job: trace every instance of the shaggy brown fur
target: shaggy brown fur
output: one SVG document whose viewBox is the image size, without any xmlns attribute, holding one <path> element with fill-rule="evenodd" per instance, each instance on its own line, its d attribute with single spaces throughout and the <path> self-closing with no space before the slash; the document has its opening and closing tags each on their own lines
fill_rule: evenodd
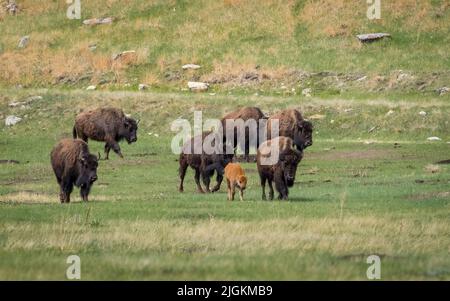
<svg viewBox="0 0 450 301">
<path fill-rule="evenodd" d="M 194 154 L 194 144 L 199 143 L 203 143 L 204 139 L 212 132 L 204 132 L 202 135 L 201 140 L 194 137 L 184 145 L 179 159 L 179 172 L 180 180 L 179 191 L 183 193 L 184 189 L 183 184 L 187 169 L 189 166 L 195 170 L 195 180 L 199 193 L 210 192 L 214 192 L 219 190 L 223 179 L 224 169 L 227 164 L 232 161 L 233 155 L 219 154 L 207 154 L 204 152 L 201 154 Z M 217 183 L 214 188 L 210 191 L 210 180 L 214 173 L 215 171 Z M 200 183 L 200 176 L 202 177 L 202 181 L 206 188 L 204 191 Z"/>
<path fill-rule="evenodd" d="M 262 189 L 262 200 L 266 199 L 265 188 L 266 180 L 268 182 L 270 190 L 269 195 L 269 199 L 272 200 L 274 196 L 274 192 L 272 184 L 273 180 L 275 183 L 275 187 L 279 194 L 278 199 L 288 199 L 288 187 L 292 187 L 294 183 L 297 167 L 303 157 L 303 153 L 294 148 L 293 140 L 291 138 L 280 136 L 262 143 L 257 152 L 257 167 L 260 177 Z M 279 150 L 279 157 L 277 163 L 272 165 L 262 165 L 262 157 L 270 156 L 271 145 L 278 144 Z"/>
<path fill-rule="evenodd" d="M 60 199 L 61 203 L 70 203 L 70 196 L 74 185 L 81 188 L 80 191 L 81 196 L 84 201 L 88 201 L 88 196 L 91 186 L 97 179 L 97 175 L 96 171 L 98 166 L 98 158 L 95 156 L 89 153 L 88 145 L 83 141 L 79 139 L 63 139 L 54 147 L 51 153 L 51 162 L 57 181 L 60 186 Z"/>
<path fill-rule="evenodd" d="M 248 120 L 252 119 L 256 121 L 258 133 L 259 133 L 259 119 L 268 119 L 258 107 L 244 107 L 240 109 L 227 114 L 221 120 L 223 128 L 224 134 L 224 143 L 226 140 L 226 120 L 233 120 L 242 119 L 244 122 Z M 250 138 L 254 137 L 250 137 L 248 127 L 245 130 L 245 145 L 240 147 L 244 149 L 246 162 L 250 161 L 249 160 Z M 233 146 L 236 148 L 238 141 L 237 137 L 238 133 L 238 128 L 234 126 L 234 137 Z M 257 133 L 256 137 L 256 146 L 259 146 L 259 136 Z"/>
<path fill-rule="evenodd" d="M 126 117 L 122 110 L 114 108 L 101 108 L 93 110 L 80 113 L 76 118 L 73 130 L 73 137 L 76 138 L 78 137 L 87 142 L 89 138 L 96 141 L 102 141 L 106 142 L 105 147 L 105 159 L 109 159 L 109 152 L 111 149 L 121 157 L 123 158 L 118 142 L 125 138 L 129 144 L 137 141 L 137 126 L 138 124 L 134 119 Z"/>
<path fill-rule="evenodd" d="M 273 115 L 268 119 L 267 126 L 267 140 L 274 138 L 271 132 L 272 121 L 275 119 L 279 119 L 279 136 L 289 137 L 294 140 L 294 143 L 297 147 L 301 151 L 307 147 L 311 146 L 313 142 L 312 137 L 313 126 L 312 126 L 311 122 L 304 120 L 300 112 L 294 109 L 289 109 L 287 110 L 281 111 Z"/>
</svg>

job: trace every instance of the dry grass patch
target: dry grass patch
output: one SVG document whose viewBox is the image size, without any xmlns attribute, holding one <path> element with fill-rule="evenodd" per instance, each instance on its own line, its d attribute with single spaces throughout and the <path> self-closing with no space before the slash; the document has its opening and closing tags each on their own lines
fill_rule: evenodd
<svg viewBox="0 0 450 301">
<path fill-rule="evenodd" d="M 30 204 L 59 204 L 59 197 L 57 193 L 53 194 L 48 194 L 31 191 L 19 191 L 21 192 L 16 192 L 0 195 L 0 203 L 7 203 Z M 89 200 L 93 202 L 102 201 L 114 201 L 119 198 L 109 196 L 99 195 L 91 195 Z M 82 202 L 81 198 L 78 195 L 78 193 L 75 188 L 71 196 L 71 203 L 77 203 Z"/>
<path fill-rule="evenodd" d="M 390 256 L 403 255 L 411 253 L 426 254 L 430 252 L 439 252 L 450 247 L 449 242 L 442 234 L 450 232 L 450 225 L 441 221 L 429 221 L 419 223 L 415 220 L 405 219 L 398 219 L 394 222 L 390 219 L 375 217 L 354 217 L 310 219 L 296 218 L 270 220 L 256 223 L 252 222 L 215 220 L 212 216 L 209 220 L 196 223 L 189 221 L 124 221 L 118 220 L 107 223 L 107 233 L 100 234 L 92 224 L 91 218 L 87 215 L 67 216 L 52 224 L 34 225 L 27 223 L 5 225 L 2 231 L 8 238 L 4 245 L 6 250 L 13 250 L 43 248 L 54 248 L 64 250 L 78 250 L 89 247 L 94 241 L 101 249 L 124 249 L 138 251 L 158 250 L 170 253 L 182 253 L 186 251 L 203 254 L 225 254 L 246 252 L 244 254 L 271 254 L 284 251 L 295 250 L 301 255 L 311 252 L 329 252 L 337 256 L 349 254 L 375 252 Z M 102 221 L 98 221 L 99 225 L 103 225 Z M 46 233 L 45 238 L 41 233 Z M 421 238 L 417 239 L 419 233 Z"/>
</svg>

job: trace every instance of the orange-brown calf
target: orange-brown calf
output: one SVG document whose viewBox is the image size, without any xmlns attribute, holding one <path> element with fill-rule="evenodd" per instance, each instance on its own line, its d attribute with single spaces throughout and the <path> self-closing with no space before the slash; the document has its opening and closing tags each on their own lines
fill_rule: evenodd
<svg viewBox="0 0 450 301">
<path fill-rule="evenodd" d="M 234 200 L 235 190 L 237 186 L 240 192 L 240 199 L 242 202 L 243 198 L 243 191 L 245 190 L 247 182 L 247 179 L 244 171 L 240 165 L 236 163 L 229 163 L 225 168 L 225 176 L 227 181 L 228 189 L 228 200 Z"/>
</svg>

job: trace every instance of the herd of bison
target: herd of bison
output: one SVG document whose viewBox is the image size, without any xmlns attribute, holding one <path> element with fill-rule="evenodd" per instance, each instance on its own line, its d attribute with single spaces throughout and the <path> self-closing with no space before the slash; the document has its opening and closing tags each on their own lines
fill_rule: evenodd
<svg viewBox="0 0 450 301">
<path fill-rule="evenodd" d="M 107 161 L 111 148 L 117 155 L 123 158 L 120 148 L 119 142 L 124 139 L 130 144 L 137 141 L 138 121 L 126 116 L 122 110 L 114 108 L 101 108 L 80 113 L 76 116 L 73 132 L 73 139 L 62 139 L 53 149 L 51 153 L 51 163 L 58 183 L 60 187 L 60 203 L 69 203 L 72 190 L 74 186 L 79 187 L 82 201 L 88 201 L 88 195 L 93 184 L 97 179 L 97 168 L 100 157 L 90 153 L 87 145 L 88 139 L 105 142 L 104 150 Z M 227 120 L 241 120 L 246 121 L 252 119 L 259 125 L 260 119 L 266 119 L 265 125 L 267 129 L 265 142 L 257 137 L 257 150 L 256 161 L 262 188 L 262 198 L 266 199 L 265 187 L 267 182 L 269 186 L 269 199 L 272 200 L 274 196 L 273 182 L 281 200 L 288 198 L 288 187 L 293 187 L 297 167 L 303 157 L 303 152 L 305 148 L 312 145 L 312 135 L 313 127 L 311 123 L 303 118 L 300 112 L 294 109 L 283 110 L 269 117 L 265 116 L 258 107 L 245 107 L 224 116 L 221 121 L 224 127 Z M 222 152 L 208 154 L 204 152 L 198 154 L 191 151 L 195 141 L 202 141 L 211 132 L 204 132 L 201 138 L 195 136 L 183 146 L 179 159 L 179 174 L 180 178 L 179 191 L 182 192 L 184 179 L 189 165 L 195 172 L 195 180 L 199 193 L 219 191 L 227 165 L 233 161 L 236 152 L 229 154 Z M 271 151 L 267 149 L 276 144 L 279 148 L 278 159 L 274 165 L 263 165 L 260 158 Z M 235 128 L 233 141 L 227 141 L 229 136 L 223 134 L 223 145 L 231 145 L 234 150 L 238 147 Z M 246 161 L 249 161 L 249 132 L 246 128 L 244 153 Z M 278 137 L 271 133 L 271 123 L 276 119 L 279 124 Z M 216 184 L 211 190 L 209 181 L 216 172 Z M 205 187 L 201 186 L 200 179 Z M 234 186 L 232 189 L 234 198 Z M 230 181 L 228 185 L 230 190 Z"/>
</svg>

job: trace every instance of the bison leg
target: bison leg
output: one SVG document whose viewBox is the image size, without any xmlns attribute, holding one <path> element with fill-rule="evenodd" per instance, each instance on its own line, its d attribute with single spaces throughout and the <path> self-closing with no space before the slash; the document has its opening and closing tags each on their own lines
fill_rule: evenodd
<svg viewBox="0 0 450 301">
<path fill-rule="evenodd" d="M 183 186 L 184 180 L 188 166 L 188 164 L 184 158 L 180 158 L 179 163 L 180 167 L 179 168 L 179 173 L 180 181 L 179 188 L 179 192 L 183 192 L 184 191 L 184 187 Z"/>
<path fill-rule="evenodd" d="M 105 160 L 109 160 L 109 153 L 111 149 L 110 145 L 108 144 L 110 143 L 106 143 L 104 148 L 105 156 Z"/>
<path fill-rule="evenodd" d="M 199 169 L 195 169 L 195 181 L 197 186 L 198 192 L 203 193 L 204 193 L 204 191 L 201 186 L 200 181 L 200 171 Z"/>
<path fill-rule="evenodd" d="M 231 183 L 229 179 L 227 179 L 227 198 L 230 202 L 231 198 Z"/>
<path fill-rule="evenodd" d="M 273 187 L 272 180 L 268 180 L 269 188 L 269 199 L 272 200 L 273 200 L 274 196 L 274 191 Z"/>
<path fill-rule="evenodd" d="M 235 192 L 236 185 L 232 185 L 231 190 L 231 200 L 234 201 L 235 194 L 236 190 Z"/>
<path fill-rule="evenodd" d="M 119 145 L 116 141 L 112 146 L 113 151 L 117 154 L 122 158 L 124 158 L 121 152 L 121 150 Z"/>
<path fill-rule="evenodd" d="M 246 137 L 245 145 L 244 156 L 246 162 L 249 163 L 250 161 L 249 157 L 250 147 L 250 142 L 248 137 Z"/>
<path fill-rule="evenodd" d="M 205 192 L 209 193 L 210 191 L 211 193 L 210 186 L 211 178 L 209 173 L 203 172 L 200 174 L 202 175 L 202 179 L 203 183 L 205 186 Z"/>
<path fill-rule="evenodd" d="M 219 190 L 222 182 L 223 180 L 223 174 L 218 171 L 217 170 L 217 175 L 216 179 L 217 183 L 216 184 L 212 190 L 212 192 L 215 192 Z"/>
<path fill-rule="evenodd" d="M 70 203 L 70 195 L 73 190 L 73 183 L 69 182 L 63 182 L 65 181 L 61 182 L 61 186 L 60 199 L 61 203 Z"/>
<path fill-rule="evenodd" d="M 266 200 L 265 186 L 266 184 L 266 179 L 263 175 L 263 177 L 261 177 L 261 181 L 262 193 L 262 200 Z"/>
<path fill-rule="evenodd" d="M 278 198 L 280 200 L 287 200 L 288 196 L 288 189 L 286 183 L 283 181 L 277 181 L 279 180 L 275 181 L 276 188 L 279 193 Z"/>
<path fill-rule="evenodd" d="M 112 148 L 114 152 L 122 158 L 123 158 L 119 144 L 115 140 L 109 139 L 108 138 L 107 144 L 108 144 L 110 148 Z"/>
</svg>

